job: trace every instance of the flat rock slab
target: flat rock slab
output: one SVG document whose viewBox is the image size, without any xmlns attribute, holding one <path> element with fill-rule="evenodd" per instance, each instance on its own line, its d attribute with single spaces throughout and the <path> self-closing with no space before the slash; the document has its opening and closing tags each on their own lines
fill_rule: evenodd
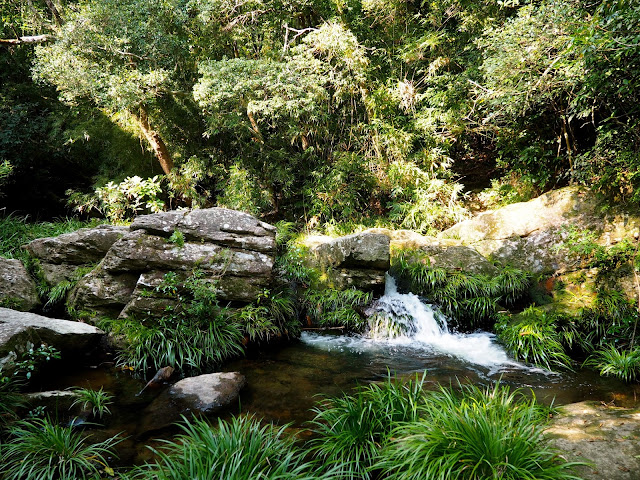
<svg viewBox="0 0 640 480">
<path fill-rule="evenodd" d="M 78 322 L 50 318 L 31 313 L 17 311 L 5 308 L 0 308 L 0 365 L 6 362 L 10 352 L 24 350 L 28 342 L 38 345 L 44 343 L 61 351 L 63 359 L 68 354 L 80 354 L 97 345 L 104 332 L 93 326 Z"/>
<path fill-rule="evenodd" d="M 567 459 L 571 461 L 584 461 L 591 462 L 593 466 L 580 468 L 577 473 L 586 480 L 640 480 L 640 410 L 636 410 L 605 406 L 597 402 L 585 401 L 561 407 L 559 415 L 552 420 L 551 426 L 546 433 L 560 450 L 564 451 Z"/>
</svg>

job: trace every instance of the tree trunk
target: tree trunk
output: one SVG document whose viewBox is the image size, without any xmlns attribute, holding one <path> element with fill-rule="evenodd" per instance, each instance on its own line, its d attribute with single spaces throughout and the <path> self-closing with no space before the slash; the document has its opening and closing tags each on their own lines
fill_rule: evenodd
<svg viewBox="0 0 640 480">
<path fill-rule="evenodd" d="M 174 166 L 172 158 L 164 142 L 158 133 L 151 128 L 148 119 L 147 110 L 141 106 L 139 116 L 132 114 L 137 121 L 144 136 L 153 150 L 165 174 L 169 175 Z"/>
<path fill-rule="evenodd" d="M 58 10 L 52 1 L 53 0 L 45 0 L 46 4 L 53 16 L 56 24 L 59 28 L 60 27 L 62 26 L 64 22 Z"/>
</svg>

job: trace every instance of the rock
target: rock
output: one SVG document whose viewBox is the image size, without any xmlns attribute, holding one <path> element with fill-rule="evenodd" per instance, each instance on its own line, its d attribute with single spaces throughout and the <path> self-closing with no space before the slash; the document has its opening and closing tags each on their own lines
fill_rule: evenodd
<svg viewBox="0 0 640 480">
<path fill-rule="evenodd" d="M 181 415 L 192 413 L 209 415 L 233 404 L 237 401 L 240 391 L 246 384 L 245 376 L 237 372 L 225 372 L 200 375 L 181 380 L 160 394 L 144 411 L 145 418 L 141 427 L 142 432 L 148 432 L 166 427 L 180 420 Z"/>
<path fill-rule="evenodd" d="M 94 228 L 85 228 L 59 236 L 36 239 L 25 246 L 26 250 L 34 257 L 40 259 L 43 263 L 81 265 L 99 262 L 115 242 L 129 231 L 127 227 L 107 225 L 101 225 Z"/>
<path fill-rule="evenodd" d="M 173 385 L 167 392 L 173 400 L 182 404 L 192 411 L 196 411 L 204 413 L 212 413 L 222 408 L 231 404 L 237 400 L 240 390 L 245 386 L 246 382 L 245 377 L 241 374 L 237 372 L 226 372 L 222 373 L 217 373 L 207 374 L 186 378 Z"/>
<path fill-rule="evenodd" d="M 0 305 L 4 305 L 18 310 L 25 311 L 33 310 L 40 305 L 40 301 L 37 292 L 35 283 L 20 260 L 0 257 Z"/>
<path fill-rule="evenodd" d="M 640 411 L 606 406 L 596 402 L 586 401 L 559 407 L 559 414 L 552 421 L 545 435 L 551 439 L 553 444 L 565 453 L 569 461 L 587 461 L 593 463 L 593 467 L 581 467 L 577 473 L 586 480 L 635 480 L 640 478 Z"/>
<path fill-rule="evenodd" d="M 274 262 L 273 257 L 260 252 L 239 250 L 232 249 L 209 243 L 196 243 L 186 242 L 181 246 L 176 245 L 159 236 L 145 234 L 141 229 L 128 234 L 113 245 L 106 256 L 102 268 L 109 272 L 140 272 L 152 270 L 191 270 L 197 268 L 219 274 L 238 276 L 265 276 L 270 277 Z"/>
<path fill-rule="evenodd" d="M 49 286 L 54 286 L 63 281 L 70 281 L 79 267 L 77 265 L 67 264 L 58 264 L 44 263 L 40 262 L 40 269 L 44 279 Z"/>
<path fill-rule="evenodd" d="M 57 419 L 77 417 L 82 413 L 82 407 L 78 404 L 72 406 L 78 397 L 72 392 L 68 390 L 63 391 L 59 390 L 30 393 L 25 395 L 30 408 L 43 407 L 46 409 L 46 413 Z"/>
<path fill-rule="evenodd" d="M 78 314 L 82 312 L 90 312 L 93 316 L 104 315 L 116 318 L 124 307 L 129 302 L 139 277 L 139 274 L 131 273 L 111 274 L 98 267 L 80 280 L 71 292 L 68 298 L 68 305 Z"/>
<path fill-rule="evenodd" d="M 175 231 L 181 232 L 187 240 L 203 241 L 209 243 L 245 250 L 249 250 L 273 254 L 275 250 L 275 227 L 260 221 L 248 214 L 223 208 L 211 208 L 184 212 L 174 211 L 141 216 L 137 217 L 131 225 L 131 230 L 137 230 L 141 229 L 151 234 L 162 236 L 169 236 Z"/>
<path fill-rule="evenodd" d="M 640 226 L 640 216 L 618 209 L 603 210 L 604 206 L 595 195 L 580 187 L 567 187 L 559 190 L 552 191 L 528 202 L 513 204 L 494 211 L 482 213 L 475 217 L 457 224 L 438 235 L 442 239 L 460 239 L 463 244 L 474 248 L 483 255 L 534 273 L 574 271 L 585 267 L 584 262 L 576 255 L 569 252 L 564 243 L 569 233 L 569 227 L 579 230 L 590 230 L 596 233 L 598 244 L 610 246 L 626 238 L 634 238 Z"/>
<path fill-rule="evenodd" d="M 53 347 L 60 351 L 63 358 L 84 353 L 96 346 L 105 333 L 93 326 L 78 322 L 44 317 L 36 314 L 16 311 L 0 307 L 0 360 L 0 366 L 11 360 L 10 352 L 24 351 L 29 342 L 37 346 L 43 343 Z"/>
<path fill-rule="evenodd" d="M 352 286 L 365 290 L 370 290 L 384 285 L 384 275 L 390 266 L 390 240 L 388 236 L 382 233 L 366 231 L 361 233 L 335 238 L 324 236 L 308 236 L 302 242 L 309 250 L 308 264 L 312 267 L 321 270 L 325 279 L 322 283 L 332 288 L 341 289 Z"/>
</svg>

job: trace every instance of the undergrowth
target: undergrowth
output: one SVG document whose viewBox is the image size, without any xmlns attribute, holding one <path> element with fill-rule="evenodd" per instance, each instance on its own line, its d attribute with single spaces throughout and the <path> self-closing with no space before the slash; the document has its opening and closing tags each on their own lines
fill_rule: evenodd
<svg viewBox="0 0 640 480">
<path fill-rule="evenodd" d="M 463 271 L 432 267 L 427 254 L 418 250 L 400 251 L 394 256 L 390 273 L 398 279 L 399 285 L 437 305 L 454 323 L 455 327 L 465 330 L 491 327 L 495 321 L 499 306 L 511 306 L 526 296 L 532 280 L 531 275 L 527 272 L 508 266 L 501 267 L 495 276 L 468 273 Z"/>
</svg>

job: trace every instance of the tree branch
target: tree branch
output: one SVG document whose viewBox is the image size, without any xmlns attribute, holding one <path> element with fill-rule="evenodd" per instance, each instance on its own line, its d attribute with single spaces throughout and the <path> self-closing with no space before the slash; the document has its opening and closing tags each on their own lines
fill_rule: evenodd
<svg viewBox="0 0 640 480">
<path fill-rule="evenodd" d="M 14 45 L 28 43 L 42 43 L 50 41 L 54 39 L 55 37 L 51 35 L 43 34 L 44 35 L 26 36 L 10 39 L 0 39 L 0 44 L 9 44 Z"/>
</svg>

